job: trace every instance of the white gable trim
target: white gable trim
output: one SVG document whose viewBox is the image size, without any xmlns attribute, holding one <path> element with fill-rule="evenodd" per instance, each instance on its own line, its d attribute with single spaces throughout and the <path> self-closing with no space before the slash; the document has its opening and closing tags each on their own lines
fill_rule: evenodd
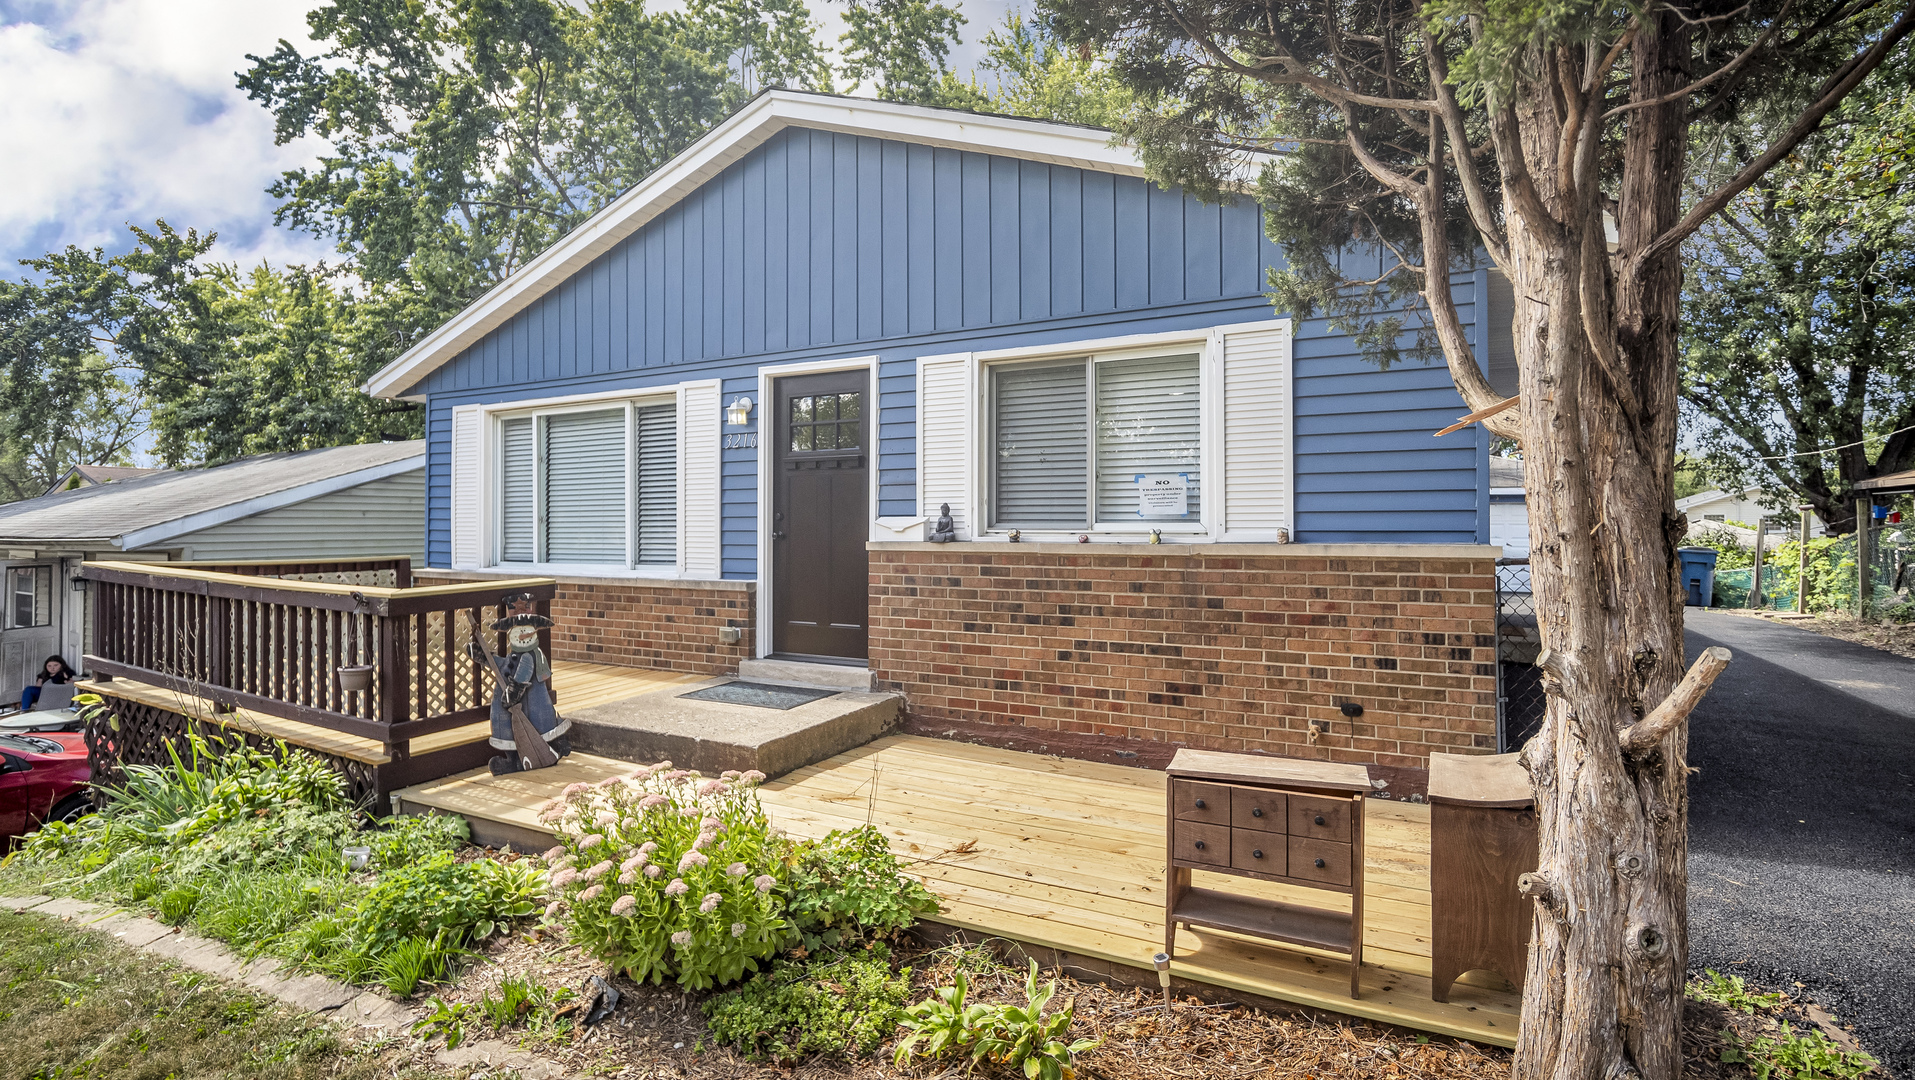
<svg viewBox="0 0 1915 1080">
<path fill-rule="evenodd" d="M 787 127 L 802 127 L 1010 157 L 1137 177 L 1146 175 L 1142 160 L 1133 147 L 1110 145 L 1114 136 L 1103 129 L 831 95 L 775 90 L 762 93 L 728 119 L 375 374 L 364 386 L 373 396 L 396 397 L 714 177 Z"/>
<path fill-rule="evenodd" d="M 197 513 L 114 537 L 113 542 L 124 550 L 147 547 L 189 533 L 231 522 L 379 480 L 425 468 L 426 458 L 423 449 L 419 454 L 399 460 L 301 485 Z"/>
</svg>

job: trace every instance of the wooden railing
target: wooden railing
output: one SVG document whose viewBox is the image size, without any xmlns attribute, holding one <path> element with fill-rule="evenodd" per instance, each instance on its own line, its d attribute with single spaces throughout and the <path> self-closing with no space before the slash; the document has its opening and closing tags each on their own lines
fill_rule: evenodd
<svg viewBox="0 0 1915 1080">
<path fill-rule="evenodd" d="M 498 618 L 497 600 L 506 593 L 530 592 L 540 613 L 546 613 L 556 585 L 549 577 L 413 588 L 352 586 L 163 564 L 87 562 L 79 573 L 92 583 L 94 650 L 84 658 L 90 674 L 133 679 L 212 701 L 217 708 L 241 708 L 379 741 L 394 760 L 409 756 L 409 740 L 489 718 L 490 689 L 482 670 L 465 652 L 475 630 Z M 341 668 L 370 667 L 370 687 L 362 692 L 344 689 Z"/>
<path fill-rule="evenodd" d="M 403 589 L 411 586 L 411 558 L 401 557 L 367 559 L 236 561 L 190 561 L 167 563 L 168 567 L 241 575 L 336 584 L 398 588 Z"/>
</svg>

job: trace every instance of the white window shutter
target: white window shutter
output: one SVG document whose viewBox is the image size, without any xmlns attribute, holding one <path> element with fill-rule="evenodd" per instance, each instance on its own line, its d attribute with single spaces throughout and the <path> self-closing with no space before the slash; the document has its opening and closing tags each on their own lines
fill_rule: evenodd
<svg viewBox="0 0 1915 1080">
<path fill-rule="evenodd" d="M 935 524 L 941 505 L 949 503 L 959 539 L 974 538 L 975 508 L 972 504 L 973 483 L 975 394 L 971 353 L 956 353 L 918 358 L 916 400 L 918 423 L 917 467 L 918 479 L 918 512 L 927 519 L 927 528 Z"/>
<path fill-rule="evenodd" d="M 1294 530 L 1293 418 L 1291 400 L 1292 329 L 1288 319 L 1253 329 L 1233 330 L 1222 334 L 1222 369 L 1223 539 L 1231 541 L 1275 541 L 1280 529 Z"/>
<path fill-rule="evenodd" d="M 454 407 L 452 414 L 450 477 L 450 543 L 451 569 L 477 569 L 483 567 L 485 556 L 484 530 L 485 526 L 483 408 L 475 405 Z"/>
<path fill-rule="evenodd" d="M 686 576 L 712 578 L 720 577 L 721 521 L 721 384 L 716 380 L 681 383 L 679 396 L 680 468 L 679 533 L 682 571 Z"/>
</svg>

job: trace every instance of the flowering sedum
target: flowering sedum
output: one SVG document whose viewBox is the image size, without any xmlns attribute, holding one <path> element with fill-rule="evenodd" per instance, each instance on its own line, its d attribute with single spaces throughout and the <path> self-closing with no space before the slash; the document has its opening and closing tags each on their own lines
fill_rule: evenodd
<svg viewBox="0 0 1915 1080">
<path fill-rule="evenodd" d="M 775 952 L 789 937 L 782 896 L 771 888 L 782 851 L 754 791 L 763 776 L 754 772 L 710 778 L 663 763 L 600 784 L 574 784 L 540 810 L 540 819 L 551 825 L 561 844 L 546 856 L 553 867 L 554 909 L 547 918 L 569 917 L 572 940 L 635 981 L 673 979 L 686 988 L 701 989 L 737 980 Z"/>
</svg>

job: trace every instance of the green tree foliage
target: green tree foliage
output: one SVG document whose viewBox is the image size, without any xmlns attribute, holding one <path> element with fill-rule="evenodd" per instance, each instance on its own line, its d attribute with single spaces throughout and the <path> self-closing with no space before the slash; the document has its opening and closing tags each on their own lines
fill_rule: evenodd
<svg viewBox="0 0 1915 1080">
<path fill-rule="evenodd" d="M 841 67 L 854 92 L 868 82 L 874 86 L 878 97 L 884 100 L 979 109 L 987 103 L 986 97 L 972 85 L 960 82 L 946 64 L 951 46 L 960 42 L 960 27 L 969 21 L 953 7 L 930 0 L 852 0 L 843 16 L 847 29 L 840 38 Z"/>
<path fill-rule="evenodd" d="M 34 496 L 74 464 L 123 462 L 136 438 L 150 429 L 153 454 L 170 466 L 216 463 L 251 454 L 306 449 L 376 440 L 386 435 L 416 437 L 422 424 L 415 406 L 371 399 L 358 386 L 420 333 L 409 296 L 393 288 L 356 284 L 336 269 L 293 267 L 280 272 L 263 266 L 248 273 L 210 259 L 216 237 L 175 229 L 162 220 L 151 229 L 133 227 L 133 247 L 118 254 L 72 247 L 26 263 L 39 279 L 0 282 L 0 379 L 8 393 L 0 411 L 0 476 L 15 477 L 6 493 L 15 498 Z"/>
<path fill-rule="evenodd" d="M 995 75 L 996 87 L 988 96 L 987 111 L 1010 115 L 1040 118 L 1114 129 L 1125 122 L 1136 98 L 1105 61 L 1087 49 L 1067 47 L 1045 31 L 1043 24 L 1025 20 L 1020 12 L 1011 11 L 1001 26 L 990 31 L 984 39 L 985 55 L 978 66 Z"/>
<path fill-rule="evenodd" d="M 326 51 L 307 57 L 283 40 L 240 77 L 240 86 L 274 113 L 278 142 L 316 136 L 329 145 L 317 166 L 288 171 L 274 186 L 278 222 L 334 239 L 362 282 L 396 290 L 395 301 L 415 339 L 510 274 L 711 128 L 761 86 L 829 87 L 829 72 L 813 26 L 800 0 L 703 0 L 680 12 L 649 12 L 635 0 L 602 0 L 578 7 L 555 0 L 337 0 L 308 14 L 311 35 Z"/>
<path fill-rule="evenodd" d="M 1799 148 L 1789 168 L 1774 171 L 1727 207 L 1694 245 L 1684 287 L 1683 398 L 1699 422 L 1697 440 L 1709 478 L 1727 489 L 1755 487 L 1778 494 L 1777 510 L 1806 502 L 1834 532 L 1854 529 L 1854 482 L 1915 467 L 1915 309 L 1915 66 L 1905 62 L 1882 72 L 1844 105 L 1825 131 Z M 1747 156 L 1748 132 L 1736 127 L 1700 149 L 1733 161 Z"/>
</svg>

